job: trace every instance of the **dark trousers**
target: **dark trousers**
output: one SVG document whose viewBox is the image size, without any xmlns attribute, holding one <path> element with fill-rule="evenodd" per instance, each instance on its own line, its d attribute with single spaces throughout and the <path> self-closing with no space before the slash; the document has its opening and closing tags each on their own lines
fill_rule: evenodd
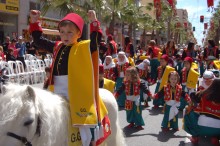
<svg viewBox="0 0 220 146">
<path fill-rule="evenodd" d="M 26 69 L 26 65 L 25 62 L 24 57 L 17 57 L 17 60 L 21 61 L 23 63 L 24 69 L 25 70 Z"/>
</svg>

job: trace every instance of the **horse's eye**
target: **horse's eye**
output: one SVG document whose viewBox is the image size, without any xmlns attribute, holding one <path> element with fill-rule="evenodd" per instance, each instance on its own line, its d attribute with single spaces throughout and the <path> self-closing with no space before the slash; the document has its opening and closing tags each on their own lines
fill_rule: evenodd
<svg viewBox="0 0 220 146">
<path fill-rule="evenodd" d="M 24 126 L 28 126 L 32 124 L 34 121 L 34 119 L 30 119 L 24 123 Z"/>
</svg>

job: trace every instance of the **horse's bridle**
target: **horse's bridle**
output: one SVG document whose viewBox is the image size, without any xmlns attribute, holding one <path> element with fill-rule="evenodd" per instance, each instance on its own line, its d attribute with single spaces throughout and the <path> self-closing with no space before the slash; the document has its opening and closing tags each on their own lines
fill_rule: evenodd
<svg viewBox="0 0 220 146">
<path fill-rule="evenodd" d="M 32 146 L 31 142 L 29 141 L 28 141 L 26 137 L 23 137 L 11 132 L 9 132 L 8 131 L 7 136 L 9 136 L 16 139 L 20 141 L 26 146 Z M 41 134 L 41 123 L 42 123 L 40 118 L 38 115 L 37 126 L 35 134 L 37 134 L 39 137 Z"/>
</svg>

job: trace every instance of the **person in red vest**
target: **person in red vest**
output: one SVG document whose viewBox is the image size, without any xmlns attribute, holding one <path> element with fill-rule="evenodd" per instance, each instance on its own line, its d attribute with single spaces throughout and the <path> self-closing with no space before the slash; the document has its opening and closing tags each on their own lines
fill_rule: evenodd
<svg viewBox="0 0 220 146">
<path fill-rule="evenodd" d="M 216 46 L 214 41 L 212 40 L 208 40 L 208 46 L 209 47 L 205 48 L 204 53 L 204 59 L 207 59 L 208 57 L 209 56 L 213 56 L 219 59 L 219 53 L 220 53 L 217 46 Z"/>
<path fill-rule="evenodd" d="M 133 59 L 134 55 L 134 48 L 132 43 L 129 37 L 126 37 L 125 40 L 125 46 L 124 44 L 125 49 L 124 49 L 127 57 L 132 57 Z"/>
<path fill-rule="evenodd" d="M 156 44 L 155 40 L 151 40 L 149 43 L 149 46 L 147 51 L 147 55 L 150 56 L 150 60 L 151 72 L 151 80 L 152 78 L 153 82 L 156 82 L 157 78 L 157 68 L 159 67 L 160 63 L 158 60 L 159 51 L 160 53 L 161 51 L 157 46 L 156 48 Z"/>
<path fill-rule="evenodd" d="M 40 48 L 45 49 L 50 52 L 54 54 L 53 61 L 51 67 L 51 71 L 48 88 L 56 94 L 64 98 L 69 102 L 70 114 L 71 122 L 68 129 L 74 128 L 75 124 L 80 128 L 72 132 L 71 132 L 69 136 L 73 135 L 77 135 L 78 131 L 80 133 L 82 145 L 98 145 L 105 139 L 110 135 L 111 130 L 105 129 L 101 132 L 104 132 L 104 137 L 93 132 L 97 130 L 100 132 L 97 126 L 95 128 L 90 129 L 91 125 L 87 119 L 86 120 L 87 116 L 77 116 L 72 113 L 77 113 L 82 114 L 79 108 L 84 107 L 86 112 L 83 112 L 83 114 L 90 112 L 89 113 L 97 123 L 92 124 L 92 128 L 95 125 L 101 124 L 100 127 L 103 126 L 103 120 L 109 121 L 105 110 L 96 104 L 103 104 L 102 100 L 98 99 L 98 56 L 98 46 L 101 39 L 102 33 L 100 23 L 97 19 L 96 14 L 94 10 L 88 10 L 88 18 L 90 21 L 90 40 L 80 40 L 83 33 L 84 19 L 83 21 L 82 17 L 75 13 L 69 13 L 58 23 L 58 27 L 60 35 L 61 41 L 52 41 L 47 39 L 42 36 L 43 31 L 39 20 L 41 11 L 35 10 L 31 10 L 30 15 L 30 24 L 29 31 L 33 38 L 34 43 Z M 70 141 L 71 145 L 76 143 L 76 141 Z M 89 76 L 84 76 L 85 72 Z M 85 100 L 87 102 L 80 102 Z M 97 106 L 93 107 L 95 103 Z M 93 108 L 95 110 L 90 110 Z"/>
<path fill-rule="evenodd" d="M 108 35 L 107 42 L 108 42 L 108 46 L 107 55 L 113 56 L 112 57 L 112 58 L 116 58 L 117 56 L 117 52 L 118 48 L 117 44 L 114 40 L 112 35 Z"/>
<path fill-rule="evenodd" d="M 182 60 L 183 60 L 187 57 L 195 58 L 196 56 L 194 49 L 194 45 L 196 45 L 192 42 L 189 42 L 187 48 L 183 51 L 182 56 Z"/>
<path fill-rule="evenodd" d="M 166 54 L 170 57 L 176 56 L 177 52 L 178 52 L 176 48 L 175 47 L 175 42 L 173 40 L 169 40 L 171 41 L 168 41 L 164 50 L 163 49 L 163 54 Z"/>
<path fill-rule="evenodd" d="M 197 106 L 191 105 L 188 109 L 187 107 L 186 113 L 184 117 L 184 125 L 183 129 L 188 133 L 192 135 L 190 139 L 193 144 L 198 144 L 200 136 L 205 137 L 203 136 L 210 137 L 211 137 L 211 142 L 214 146 L 218 146 L 220 145 L 219 141 L 220 131 L 220 92 L 219 93 L 220 87 L 220 79 L 216 78 L 208 88 L 199 92 L 196 94 L 191 94 L 190 96 L 192 101 L 198 103 Z"/>
</svg>

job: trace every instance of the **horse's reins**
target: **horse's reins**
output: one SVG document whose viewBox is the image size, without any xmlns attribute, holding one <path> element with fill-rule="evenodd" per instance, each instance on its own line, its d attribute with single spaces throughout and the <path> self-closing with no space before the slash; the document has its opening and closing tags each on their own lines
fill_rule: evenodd
<svg viewBox="0 0 220 146">
<path fill-rule="evenodd" d="M 9 133 L 8 131 L 7 136 L 9 136 L 21 141 L 25 146 L 32 146 L 31 142 L 28 141 L 26 137 L 22 137 L 10 132 Z"/>
<path fill-rule="evenodd" d="M 8 131 L 7 136 L 9 136 L 16 139 L 20 141 L 26 146 L 32 146 L 31 142 L 29 141 L 28 141 L 26 137 L 23 137 L 11 132 L 9 132 Z M 36 132 L 35 134 L 38 134 L 39 137 L 41 133 L 41 121 L 39 117 L 38 118 Z"/>
</svg>

